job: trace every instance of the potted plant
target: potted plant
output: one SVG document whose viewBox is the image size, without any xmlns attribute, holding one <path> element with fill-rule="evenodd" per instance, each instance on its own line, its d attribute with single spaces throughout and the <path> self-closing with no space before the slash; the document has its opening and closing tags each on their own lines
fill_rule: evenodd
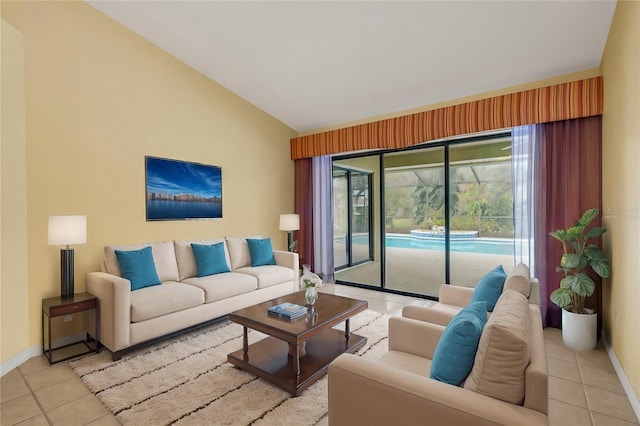
<svg viewBox="0 0 640 426">
<path fill-rule="evenodd" d="M 602 278 L 608 278 L 612 270 L 604 252 L 594 244 L 589 244 L 590 240 L 602 236 L 607 230 L 602 227 L 593 227 L 587 230 L 588 226 L 599 213 L 598 208 L 587 209 L 576 224 L 565 230 L 557 230 L 548 234 L 562 243 L 564 252 L 560 260 L 560 266 L 555 269 L 559 272 L 563 272 L 564 276 L 560 282 L 560 287 L 552 292 L 550 296 L 551 301 L 562 309 L 563 340 L 565 345 L 579 351 L 591 350 L 596 347 L 597 333 L 597 317 L 593 310 L 585 307 L 585 299 L 593 294 L 595 290 L 595 284 L 592 278 L 583 271 L 588 267 Z"/>
</svg>

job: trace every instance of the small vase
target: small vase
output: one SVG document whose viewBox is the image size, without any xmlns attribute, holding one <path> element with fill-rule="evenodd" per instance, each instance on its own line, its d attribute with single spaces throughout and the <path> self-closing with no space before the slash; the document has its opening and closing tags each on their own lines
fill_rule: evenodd
<svg viewBox="0 0 640 426">
<path fill-rule="evenodd" d="M 305 299 L 307 303 L 308 306 L 313 306 L 316 302 L 318 295 L 317 291 L 315 287 L 307 287 L 305 293 Z"/>
</svg>

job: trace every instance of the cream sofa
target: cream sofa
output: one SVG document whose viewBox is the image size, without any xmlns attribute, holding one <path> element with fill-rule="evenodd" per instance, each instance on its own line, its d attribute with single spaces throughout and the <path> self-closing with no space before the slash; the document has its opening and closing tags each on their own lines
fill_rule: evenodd
<svg viewBox="0 0 640 426">
<path fill-rule="evenodd" d="M 248 244 L 244 238 L 226 238 L 210 240 L 169 241 L 130 245 L 108 246 L 104 248 L 104 259 L 101 265 L 101 272 L 92 272 L 87 275 L 87 291 L 99 298 L 99 342 L 111 351 L 114 360 L 119 359 L 126 351 L 174 333 L 210 322 L 239 309 L 292 293 L 299 290 L 298 254 L 274 250 L 274 256 L 277 264 L 252 267 Z M 121 277 L 115 250 L 137 250 L 150 245 L 157 274 L 163 284 L 131 291 L 130 281 Z M 225 257 L 231 271 L 203 277 L 196 277 L 196 263 L 190 243 L 212 245 L 220 242 L 224 243 Z"/>
<path fill-rule="evenodd" d="M 471 372 L 461 386 L 455 386 L 429 378 L 434 351 L 446 326 L 409 318 L 392 317 L 389 322 L 389 350 L 378 362 L 348 354 L 341 355 L 329 366 L 329 422 L 332 426 L 382 424 L 407 425 L 547 425 L 547 368 L 540 310 L 538 305 L 532 304 L 521 294 L 512 289 L 503 293 L 483 330 Z"/>
</svg>

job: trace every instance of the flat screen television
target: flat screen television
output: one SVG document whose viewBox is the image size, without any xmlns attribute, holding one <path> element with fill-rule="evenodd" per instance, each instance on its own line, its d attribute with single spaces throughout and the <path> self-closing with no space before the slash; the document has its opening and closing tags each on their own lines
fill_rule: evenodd
<svg viewBox="0 0 640 426">
<path fill-rule="evenodd" d="M 179 220 L 211 219 L 222 218 L 222 171 L 220 167 L 192 162 L 145 156 L 146 194 L 146 221 Z"/>
</svg>

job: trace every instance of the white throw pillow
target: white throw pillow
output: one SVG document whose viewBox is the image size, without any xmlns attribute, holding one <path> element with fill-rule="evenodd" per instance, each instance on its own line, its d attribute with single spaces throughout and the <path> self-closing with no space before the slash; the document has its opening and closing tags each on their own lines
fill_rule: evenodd
<svg viewBox="0 0 640 426">
<path fill-rule="evenodd" d="M 251 258 L 248 244 L 245 238 L 226 237 L 227 247 L 230 259 L 230 264 L 231 271 L 242 267 L 251 266 Z M 253 236 L 247 238 L 260 239 L 262 236 Z"/>
</svg>

